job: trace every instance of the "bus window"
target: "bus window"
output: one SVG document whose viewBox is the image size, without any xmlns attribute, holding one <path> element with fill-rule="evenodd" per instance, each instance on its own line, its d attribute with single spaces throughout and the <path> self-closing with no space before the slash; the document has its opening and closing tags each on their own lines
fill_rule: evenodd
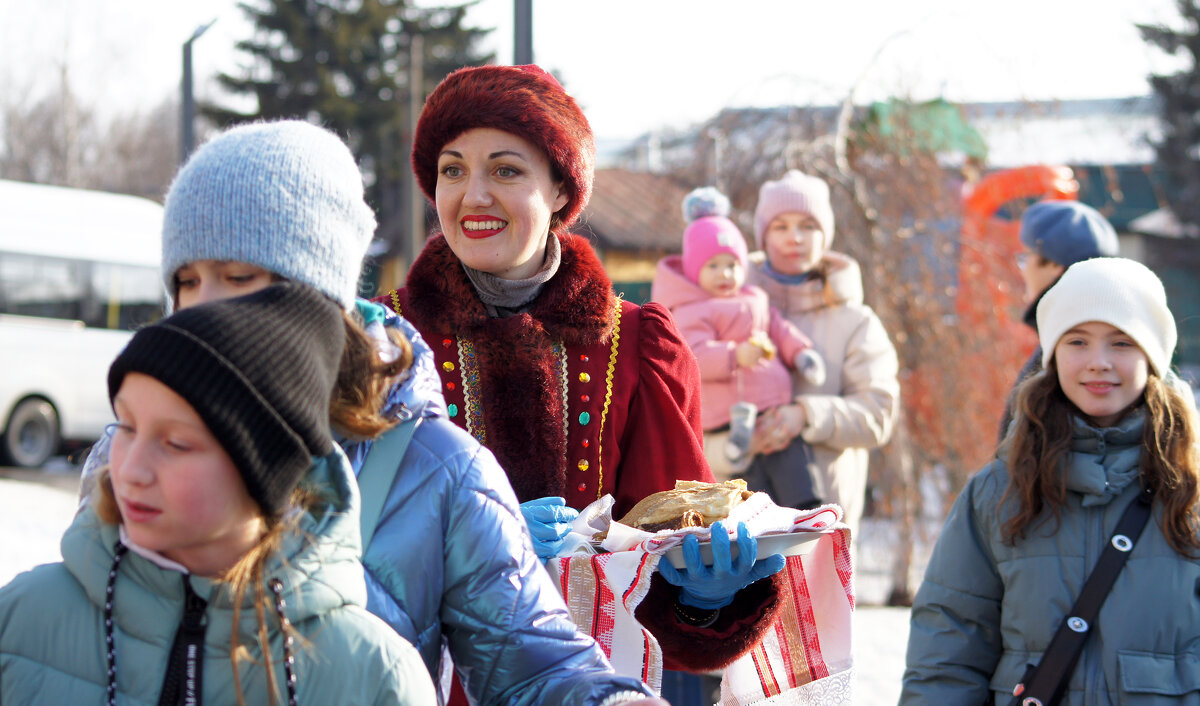
<svg viewBox="0 0 1200 706">
<path fill-rule="evenodd" d="M 0 253 L 0 313 L 4 313 L 60 319 L 81 319 L 81 302 L 84 290 L 83 263 L 56 258 L 45 258 L 20 254 Z"/>
<path fill-rule="evenodd" d="M 105 263 L 94 263 L 92 268 L 91 291 L 85 311 L 87 315 L 83 319 L 86 325 L 111 329 L 133 330 L 158 319 L 162 313 L 163 286 L 157 269 Z"/>
</svg>

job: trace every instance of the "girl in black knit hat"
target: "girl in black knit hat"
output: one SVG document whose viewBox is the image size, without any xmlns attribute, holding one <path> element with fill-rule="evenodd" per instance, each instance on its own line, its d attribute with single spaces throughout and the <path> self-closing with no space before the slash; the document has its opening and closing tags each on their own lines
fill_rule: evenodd
<svg viewBox="0 0 1200 706">
<path fill-rule="evenodd" d="M 343 323 L 339 306 L 311 287 L 285 282 L 244 297 L 190 307 L 138 332 L 111 366 L 108 383 L 116 418 L 108 467 L 100 471 L 93 498 L 63 537 L 63 563 L 43 566 L 20 576 L 0 592 L 0 703 L 300 703 L 427 704 L 436 701 L 432 684 L 415 648 L 365 609 L 367 595 L 359 561 L 358 495 L 351 468 L 330 437 L 328 407 L 343 347 Z"/>
</svg>

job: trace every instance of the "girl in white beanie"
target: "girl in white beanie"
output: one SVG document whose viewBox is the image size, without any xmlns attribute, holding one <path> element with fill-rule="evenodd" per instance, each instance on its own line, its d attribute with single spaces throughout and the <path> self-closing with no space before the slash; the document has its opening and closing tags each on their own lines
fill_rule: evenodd
<svg viewBox="0 0 1200 706">
<path fill-rule="evenodd" d="M 1073 264 L 1041 300 L 1036 313 L 1045 369 L 1024 382 L 1018 390 L 1018 416 L 994 461 L 973 477 L 957 499 L 939 539 L 913 607 L 902 703 L 977 703 L 1019 696 L 1063 703 L 1200 703 L 1200 600 L 1200 460 L 1194 405 L 1167 376 L 1178 334 L 1160 280 L 1142 264 L 1119 258 L 1098 258 Z M 1128 557 L 1128 567 L 1116 562 L 1111 588 L 1096 591 L 1100 605 L 1090 617 L 1079 595 L 1096 565 L 1110 566 L 1103 553 Z M 1073 660 L 1072 642 L 1082 644 Z"/>
</svg>

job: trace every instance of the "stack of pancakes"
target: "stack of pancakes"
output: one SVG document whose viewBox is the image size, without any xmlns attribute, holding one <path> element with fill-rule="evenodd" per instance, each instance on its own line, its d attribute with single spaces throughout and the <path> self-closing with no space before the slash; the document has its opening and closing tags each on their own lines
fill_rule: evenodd
<svg viewBox="0 0 1200 706">
<path fill-rule="evenodd" d="M 719 483 L 708 483 L 696 481 L 677 480 L 674 489 L 655 493 L 638 502 L 619 522 L 649 532 L 680 529 L 690 527 L 709 527 L 713 522 L 727 518 L 733 508 L 753 495 L 748 489 L 744 480 L 735 479 Z"/>
</svg>

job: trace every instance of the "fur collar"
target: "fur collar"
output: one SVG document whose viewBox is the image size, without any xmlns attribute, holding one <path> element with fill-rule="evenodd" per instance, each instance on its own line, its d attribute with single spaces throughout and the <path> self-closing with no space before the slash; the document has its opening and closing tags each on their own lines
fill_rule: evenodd
<svg viewBox="0 0 1200 706">
<path fill-rule="evenodd" d="M 521 502 L 547 496 L 565 496 L 567 488 L 565 418 L 560 360 L 554 346 L 560 340 L 570 354 L 582 347 L 604 344 L 611 336 L 616 299 L 610 281 L 587 240 L 572 234 L 558 235 L 563 250 L 560 268 L 525 312 L 502 318 L 489 318 L 461 264 L 441 235 L 429 241 L 409 273 L 404 314 L 429 339 L 455 336 L 471 340 L 479 372 L 478 391 L 488 446 L 506 472 Z"/>
<path fill-rule="evenodd" d="M 545 286 L 526 313 L 552 337 L 561 340 L 568 346 L 594 345 L 608 338 L 612 330 L 615 298 L 610 281 L 589 242 L 576 234 L 556 234 L 562 247 L 562 260 L 558 272 Z M 410 309 L 404 313 L 420 329 L 467 335 L 489 328 L 490 320 L 460 262 L 442 235 L 437 235 L 427 243 L 411 269 L 406 286 Z"/>
</svg>

